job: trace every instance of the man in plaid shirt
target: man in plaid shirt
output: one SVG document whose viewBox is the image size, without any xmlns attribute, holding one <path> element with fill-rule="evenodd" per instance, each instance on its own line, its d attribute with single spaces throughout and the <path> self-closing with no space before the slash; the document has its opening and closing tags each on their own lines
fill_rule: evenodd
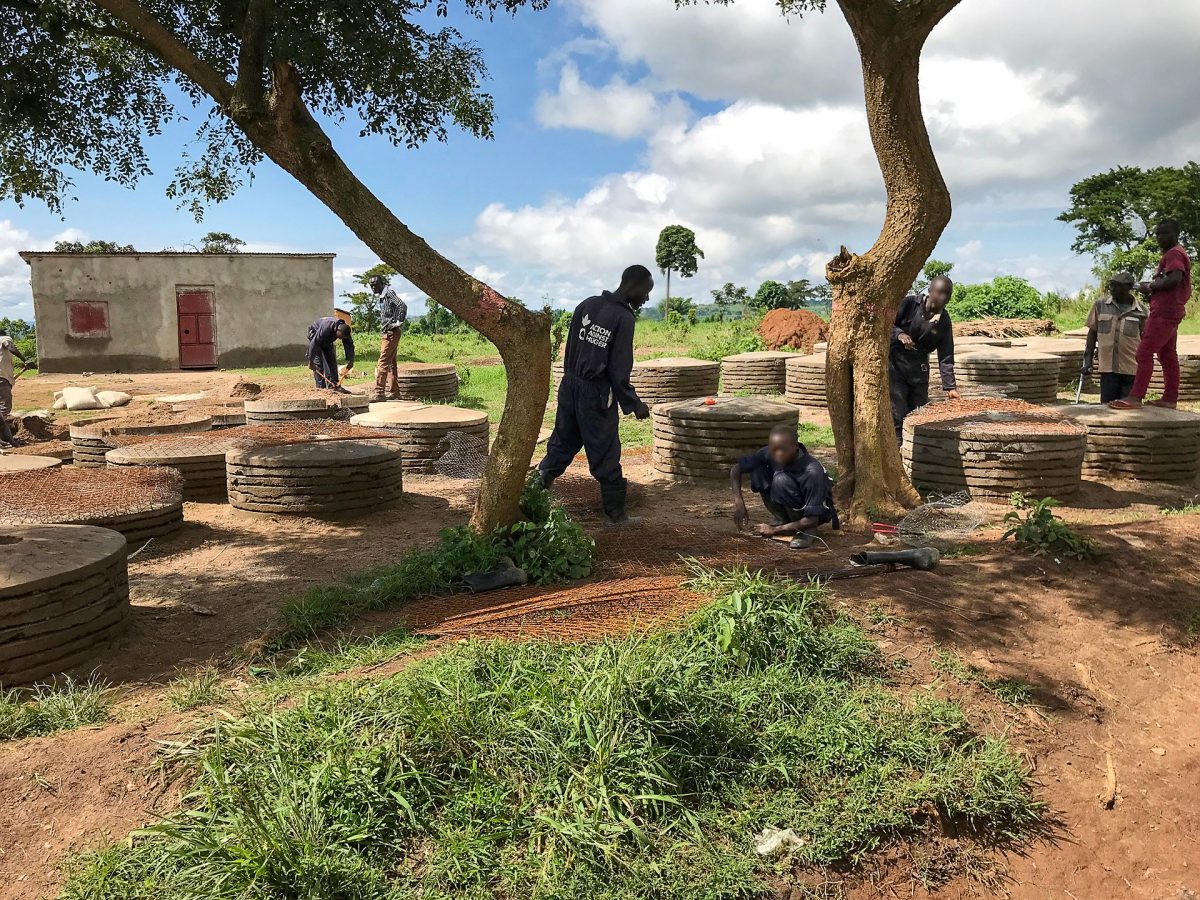
<svg viewBox="0 0 1200 900">
<path fill-rule="evenodd" d="M 381 337 L 380 355 L 375 374 L 375 386 L 371 400 L 399 399 L 397 364 L 397 356 L 400 338 L 407 318 L 407 307 L 381 275 L 375 275 L 367 283 L 378 300 L 380 315 Z"/>
</svg>

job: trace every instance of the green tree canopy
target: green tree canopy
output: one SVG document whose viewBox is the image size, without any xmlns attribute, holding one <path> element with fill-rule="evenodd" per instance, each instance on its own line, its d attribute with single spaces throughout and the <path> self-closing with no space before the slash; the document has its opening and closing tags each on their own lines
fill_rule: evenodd
<svg viewBox="0 0 1200 900">
<path fill-rule="evenodd" d="M 832 292 L 828 283 L 814 284 L 808 279 L 799 279 L 788 282 L 786 286 L 791 308 L 797 309 L 812 305 L 824 305 L 832 300 Z"/>
<path fill-rule="evenodd" d="M 924 265 L 921 275 L 913 285 L 913 293 L 919 293 L 927 289 L 934 280 L 941 277 L 948 277 L 954 268 L 954 263 L 930 258 Z"/>
<path fill-rule="evenodd" d="M 240 253 L 246 242 L 226 232 L 210 231 L 200 239 L 200 249 L 202 253 L 225 254 Z"/>
<path fill-rule="evenodd" d="M 720 288 L 711 291 L 713 302 L 717 306 L 719 318 L 723 321 L 728 313 L 735 307 L 743 311 L 750 302 L 750 295 L 746 288 L 728 282 Z"/>
<path fill-rule="evenodd" d="M 1051 313 L 1042 294 L 1026 280 L 1015 276 L 999 276 L 987 283 L 956 285 L 947 309 L 956 321 L 965 321 L 990 317 L 1005 318 L 1045 318 Z"/>
<path fill-rule="evenodd" d="M 674 272 L 685 278 L 694 276 L 698 270 L 698 260 L 704 258 L 704 252 L 697 246 L 695 232 L 681 225 L 670 225 L 661 230 L 656 249 L 656 264 L 663 272 Z"/>
<path fill-rule="evenodd" d="M 752 306 L 761 314 L 771 310 L 791 308 L 792 298 L 785 286 L 778 281 L 768 280 L 762 283 L 756 292 L 751 302 Z"/>
<path fill-rule="evenodd" d="M 1074 226 L 1078 235 L 1072 246 L 1077 253 L 1092 255 L 1096 260 L 1096 274 L 1103 279 L 1115 271 L 1129 270 L 1138 278 L 1157 262 L 1160 252 L 1152 236 L 1156 224 L 1164 218 L 1175 218 L 1181 223 L 1181 242 L 1194 254 L 1200 246 L 1200 164 L 1189 162 L 1181 168 L 1159 167 L 1144 170 L 1137 167 L 1120 167 L 1085 178 L 1073 186 L 1070 193 L 1071 205 L 1057 218 Z"/>
<path fill-rule="evenodd" d="M 87 242 L 71 241 L 59 241 L 54 244 L 54 252 L 99 254 L 114 253 L 129 253 L 136 252 L 134 246 L 127 244 L 123 245 L 115 242 L 100 240 L 92 240 Z"/>
</svg>

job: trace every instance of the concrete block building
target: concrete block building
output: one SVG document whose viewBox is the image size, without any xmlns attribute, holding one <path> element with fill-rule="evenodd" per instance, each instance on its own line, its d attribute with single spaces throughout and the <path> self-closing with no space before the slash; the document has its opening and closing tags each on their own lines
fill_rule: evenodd
<svg viewBox="0 0 1200 900">
<path fill-rule="evenodd" d="M 30 265 L 40 371 L 65 373 L 157 371 L 302 364 L 305 356 L 308 326 L 319 317 L 333 314 L 333 254 L 293 254 L 259 253 L 217 254 L 171 252 L 100 254 L 24 252 L 19 255 Z"/>
</svg>

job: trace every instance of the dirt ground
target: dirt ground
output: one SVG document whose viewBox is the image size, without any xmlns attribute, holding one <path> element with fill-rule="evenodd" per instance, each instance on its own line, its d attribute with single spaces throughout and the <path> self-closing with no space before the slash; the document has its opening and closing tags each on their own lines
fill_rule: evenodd
<svg viewBox="0 0 1200 900">
<path fill-rule="evenodd" d="M 1103 544 L 1107 556 L 1095 563 L 1034 559 L 999 541 L 1002 507 L 989 507 L 989 527 L 976 537 L 974 552 L 952 555 L 932 574 L 907 571 L 831 583 L 834 601 L 875 631 L 904 688 L 941 683 L 940 690 L 966 701 L 980 730 L 1006 736 L 1029 761 L 1054 825 L 1044 840 L 998 857 L 1008 873 L 1003 888 L 991 893 L 961 878 L 944 887 L 936 897 L 1011 896 L 1017 898 L 1193 900 L 1200 895 L 1200 660 L 1191 644 L 1200 628 L 1200 576 L 1192 547 L 1197 515 L 1162 517 L 1159 508 L 1192 499 L 1197 490 L 1126 482 L 1091 483 L 1063 513 Z M 308 588 L 395 557 L 430 540 L 437 528 L 466 521 L 473 497 L 462 481 L 413 477 L 402 502 L 365 520 L 323 521 L 241 513 L 218 504 L 187 504 L 184 529 L 152 544 L 129 563 L 134 617 L 128 635 L 105 651 L 96 672 L 123 690 L 117 722 L 60 735 L 0 745 L 0 897 L 24 900 L 52 894 L 62 878 L 58 867 L 68 853 L 120 837 L 170 808 L 176 798 L 154 765 L 159 741 L 183 739 L 195 714 L 172 714 L 162 701 L 163 686 L 178 670 L 214 659 L 234 669 L 240 649 L 270 626 L 282 601 Z M 806 552 L 732 533 L 726 489 L 673 484 L 654 475 L 644 451 L 626 459 L 641 524 L 621 532 L 600 527 L 595 490 L 581 461 L 558 487 L 575 514 L 598 539 L 598 564 L 586 608 L 564 608 L 558 589 L 546 588 L 427 601 L 367 619 L 358 630 L 377 630 L 401 623 L 453 640 L 466 634 L 607 630 L 620 622 L 643 622 L 686 612 L 691 601 L 678 591 L 678 554 L 787 570 L 829 572 L 872 539 L 864 530 L 824 535 L 828 544 Z M 1003 706 L 986 689 L 938 676 L 929 665 L 935 647 L 954 651 L 989 674 L 1022 678 L 1036 686 L 1035 707 Z M 868 876 L 846 876 L 849 897 L 923 897 L 904 864 L 883 861 Z M 187 386 L 163 376 L 163 393 L 199 389 L 210 374 Z M 1116 796 L 1102 800 L 1115 776 Z"/>
</svg>

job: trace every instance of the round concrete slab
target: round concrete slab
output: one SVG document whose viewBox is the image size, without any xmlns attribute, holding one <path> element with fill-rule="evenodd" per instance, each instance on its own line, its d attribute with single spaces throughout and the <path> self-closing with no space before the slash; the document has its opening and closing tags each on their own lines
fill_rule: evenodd
<svg viewBox="0 0 1200 900">
<path fill-rule="evenodd" d="M 17 454 L 5 454 L 0 456 L 0 473 L 12 473 L 39 469 L 54 468 L 62 465 L 62 460 L 54 457 Z"/>
</svg>

